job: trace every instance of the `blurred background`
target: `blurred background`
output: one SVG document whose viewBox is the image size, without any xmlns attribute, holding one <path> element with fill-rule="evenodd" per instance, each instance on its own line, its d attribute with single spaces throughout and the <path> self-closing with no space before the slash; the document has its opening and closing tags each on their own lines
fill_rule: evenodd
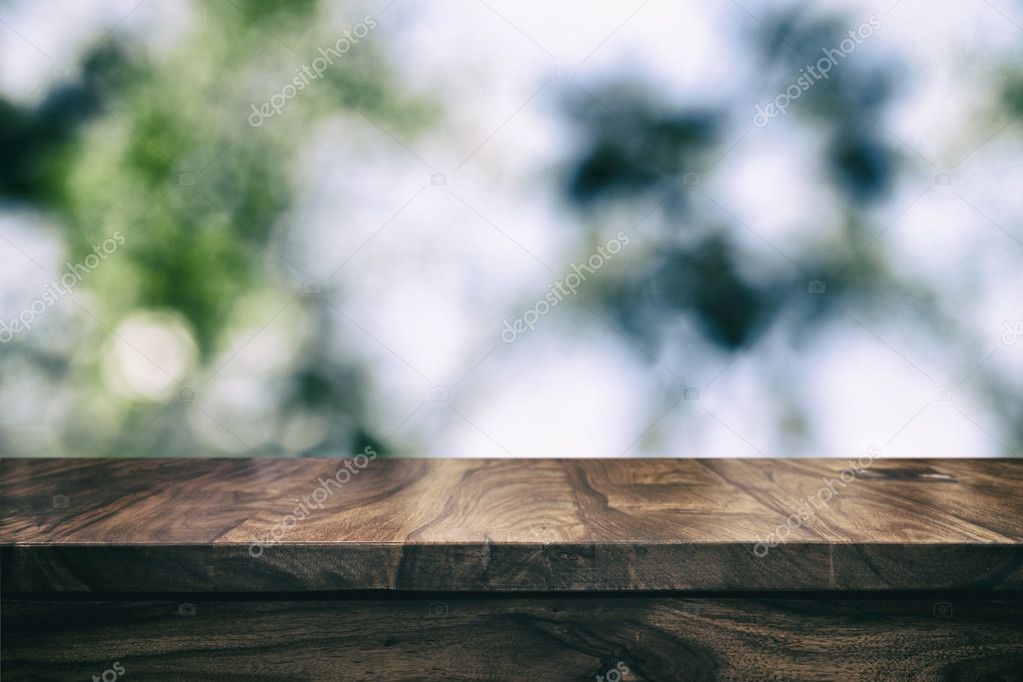
<svg viewBox="0 0 1023 682">
<path fill-rule="evenodd" d="M 0 452 L 9 456 L 306 456 L 351 454 L 367 446 L 397 456 L 853 456 L 877 447 L 884 456 L 1013 456 L 1023 449 L 1023 2 L 843 2 L 668 1 L 525 3 L 501 0 L 323 2 L 252 0 L 66 0 L 46 3 L 0 0 Z"/>
</svg>

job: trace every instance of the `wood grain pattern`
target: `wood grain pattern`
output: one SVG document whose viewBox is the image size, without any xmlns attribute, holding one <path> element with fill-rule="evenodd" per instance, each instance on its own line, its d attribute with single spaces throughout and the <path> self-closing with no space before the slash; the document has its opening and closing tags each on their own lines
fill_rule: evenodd
<svg viewBox="0 0 1023 682">
<path fill-rule="evenodd" d="M 455 591 L 1001 589 L 1023 589 L 1023 460 L 876 460 L 847 483 L 833 484 L 850 464 L 845 460 L 716 459 L 494 460 L 372 460 L 352 465 L 342 487 L 328 482 L 345 466 L 342 460 L 302 459 L 4 460 L 0 463 L 0 561 L 7 590 L 132 592 L 403 589 Z M 326 488 L 321 508 L 309 504 L 307 516 L 284 529 L 283 522 L 305 499 L 314 502 L 317 488 Z M 794 517 L 799 522 L 762 558 L 754 549 Z M 257 558 L 249 554 L 250 546 L 274 528 L 283 534 Z M 809 499 L 819 499 L 829 480 L 834 491 L 827 501 L 798 519 Z"/>
<path fill-rule="evenodd" d="M 337 595 L 306 600 L 244 601 L 198 595 L 183 617 L 179 601 L 119 602 L 7 602 L 4 611 L 3 679 L 85 680 L 120 663 L 128 680 L 595 680 L 621 662 L 631 673 L 622 680 L 1018 680 L 1023 669 L 1023 602 L 1019 597 L 996 599 L 960 594 L 878 598 L 842 594 L 827 598 L 696 597 L 587 595 L 535 596 L 424 595 L 420 598 Z"/>
</svg>

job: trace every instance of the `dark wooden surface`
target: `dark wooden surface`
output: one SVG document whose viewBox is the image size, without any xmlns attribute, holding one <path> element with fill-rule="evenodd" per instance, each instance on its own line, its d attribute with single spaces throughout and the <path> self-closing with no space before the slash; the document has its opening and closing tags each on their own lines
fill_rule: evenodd
<svg viewBox="0 0 1023 682">
<path fill-rule="evenodd" d="M 7 602 L 4 611 L 3 679 L 88 680 L 119 662 L 127 680 L 591 680 L 622 663 L 630 672 L 624 681 L 770 680 L 1019 680 L 1023 671 L 1023 600 L 962 594 L 876 597 L 835 594 L 824 598 L 699 597 L 584 595 L 562 596 L 397 595 L 393 598 L 338 596 L 262 601 L 229 600 L 200 595 L 189 601 L 111 602 L 107 601 Z"/>
<path fill-rule="evenodd" d="M 347 463 L 337 460 L 163 460 L 5 460 L 0 463 L 0 570 L 3 587 L 1 672 L 4 679 L 288 680 L 385 679 L 488 680 L 617 680 L 617 670 L 630 670 L 621 680 L 1021 679 L 1023 655 L 1023 462 L 1004 460 L 876 460 L 818 504 L 807 506 L 849 463 L 831 460 L 365 460 L 317 503 L 315 491 Z M 305 511 L 271 546 L 249 551 L 301 504 Z"/>
<path fill-rule="evenodd" d="M 876 460 L 805 519 L 762 558 L 753 550 L 849 466 L 846 460 L 715 459 L 491 460 L 371 460 L 336 489 L 257 558 L 249 547 L 341 468 L 342 460 L 291 459 L 13 460 L 0 461 L 0 557 L 7 592 L 84 591 L 123 592 L 407 589 L 411 590 L 745 590 L 1020 589 L 1023 585 L 1023 460 Z"/>
</svg>

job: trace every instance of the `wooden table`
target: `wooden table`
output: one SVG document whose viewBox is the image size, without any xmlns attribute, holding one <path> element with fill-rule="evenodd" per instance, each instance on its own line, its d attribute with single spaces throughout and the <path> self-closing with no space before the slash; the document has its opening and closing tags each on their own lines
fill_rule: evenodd
<svg viewBox="0 0 1023 682">
<path fill-rule="evenodd" d="M 1023 460 L 837 460 L 809 459 L 395 460 L 360 455 L 349 460 L 299 459 L 3 460 L 0 464 L 0 541 L 3 679 L 269 680 L 500 679 L 562 680 L 817 679 L 1022 679 L 1023 648 Z"/>
</svg>

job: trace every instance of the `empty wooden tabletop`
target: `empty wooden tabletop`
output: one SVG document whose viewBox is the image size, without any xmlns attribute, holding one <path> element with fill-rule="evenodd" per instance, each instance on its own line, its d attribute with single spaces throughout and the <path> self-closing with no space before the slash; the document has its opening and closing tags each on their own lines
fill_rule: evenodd
<svg viewBox="0 0 1023 682">
<path fill-rule="evenodd" d="M 383 459 L 368 454 L 349 459 L 25 459 L 0 461 L 0 556 L 6 589 L 16 591 L 89 591 L 100 592 L 345 590 L 388 589 L 471 591 L 1017 589 L 1023 586 L 1023 460 L 891 460 L 868 455 L 854 460 L 806 459 Z"/>
</svg>

